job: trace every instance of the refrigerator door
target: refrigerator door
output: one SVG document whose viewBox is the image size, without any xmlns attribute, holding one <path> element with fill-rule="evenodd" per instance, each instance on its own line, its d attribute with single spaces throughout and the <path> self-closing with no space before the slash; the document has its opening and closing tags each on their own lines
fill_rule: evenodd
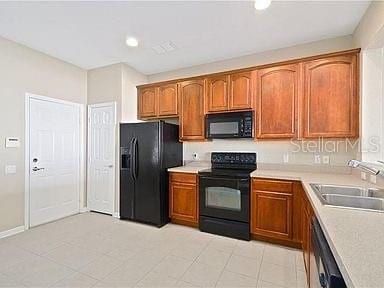
<svg viewBox="0 0 384 288">
<path fill-rule="evenodd" d="M 132 164 L 132 151 L 133 147 L 134 131 L 133 127 L 128 124 L 122 124 L 120 127 L 120 219 L 134 219 L 134 205 L 135 201 L 134 197 L 135 193 L 135 182 L 133 176 L 133 171 L 131 170 Z"/>
<path fill-rule="evenodd" d="M 123 219 L 129 219 L 151 224 L 161 225 L 160 213 L 161 209 L 160 200 L 160 185 L 159 126 L 159 122 L 149 122 L 147 123 L 129 123 L 120 125 L 120 141 L 121 145 L 120 174 L 120 217 Z"/>
<path fill-rule="evenodd" d="M 160 162 L 159 139 L 159 122 L 151 122 L 147 123 L 140 123 L 134 131 L 134 136 L 133 147 L 131 157 L 133 158 L 132 165 L 133 176 L 136 185 L 135 194 L 135 215 L 134 219 L 138 221 L 157 225 L 161 225 L 161 210 L 162 208 L 160 202 Z"/>
</svg>

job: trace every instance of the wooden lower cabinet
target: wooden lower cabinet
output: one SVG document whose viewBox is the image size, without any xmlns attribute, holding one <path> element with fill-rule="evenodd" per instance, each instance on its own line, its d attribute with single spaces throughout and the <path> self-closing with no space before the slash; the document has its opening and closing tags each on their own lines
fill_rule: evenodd
<svg viewBox="0 0 384 288">
<path fill-rule="evenodd" d="M 305 270 L 306 268 L 307 280 L 309 284 L 310 276 L 310 272 L 311 244 L 311 221 L 314 214 L 313 213 L 312 207 L 307 198 L 306 194 L 304 192 L 302 195 L 302 206 L 301 210 L 302 216 L 302 247 L 304 260 Z"/>
<path fill-rule="evenodd" d="M 283 239 L 291 239 L 292 235 L 292 194 L 272 192 L 270 191 L 256 191 L 252 191 L 252 206 L 257 208 L 252 209 L 252 229 L 253 233 Z"/>
<path fill-rule="evenodd" d="M 170 210 L 169 212 L 172 222 L 183 224 L 191 226 L 198 226 L 198 195 L 197 176 L 196 174 L 180 173 L 170 173 L 169 196 L 169 204 Z"/>
<path fill-rule="evenodd" d="M 301 247 L 301 213 L 297 213 L 296 209 L 300 209 L 300 190 L 301 186 L 299 182 L 256 178 L 252 178 L 251 203 L 251 233 L 253 238 L 295 247 Z"/>
<path fill-rule="evenodd" d="M 297 181 L 278 180 L 263 178 L 252 178 L 251 183 L 250 212 L 251 233 L 253 239 L 302 249 L 308 282 L 310 278 L 311 264 L 311 221 L 314 214 L 312 207 L 302 186 L 301 182 Z M 179 224 L 197 227 L 199 219 L 199 198 L 198 175 L 189 173 L 170 173 L 169 194 L 169 212 L 172 222 Z"/>
</svg>

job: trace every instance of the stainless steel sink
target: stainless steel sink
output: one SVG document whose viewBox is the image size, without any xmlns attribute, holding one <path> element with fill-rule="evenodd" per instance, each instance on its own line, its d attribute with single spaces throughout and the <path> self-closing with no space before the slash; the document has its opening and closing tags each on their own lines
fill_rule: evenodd
<svg viewBox="0 0 384 288">
<path fill-rule="evenodd" d="M 375 188 L 368 188 L 349 186 L 330 185 L 320 184 L 309 184 L 311 186 L 322 203 L 322 204 L 326 205 L 344 207 L 361 209 L 365 209 L 384 212 L 384 190 Z"/>
</svg>

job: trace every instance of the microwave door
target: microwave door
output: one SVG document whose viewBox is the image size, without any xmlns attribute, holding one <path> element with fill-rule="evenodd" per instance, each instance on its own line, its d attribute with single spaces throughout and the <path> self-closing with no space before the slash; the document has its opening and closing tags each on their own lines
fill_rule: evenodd
<svg viewBox="0 0 384 288">
<path fill-rule="evenodd" d="M 234 138 L 239 137 L 241 128 L 240 125 L 240 121 L 236 120 L 231 121 L 227 119 L 220 120 L 216 119 L 218 120 L 208 122 L 208 127 L 207 131 L 208 133 L 207 138 Z"/>
</svg>

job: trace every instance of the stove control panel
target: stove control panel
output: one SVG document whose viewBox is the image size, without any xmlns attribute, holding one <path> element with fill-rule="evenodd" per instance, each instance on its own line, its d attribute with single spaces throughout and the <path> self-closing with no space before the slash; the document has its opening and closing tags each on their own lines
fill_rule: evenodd
<svg viewBox="0 0 384 288">
<path fill-rule="evenodd" d="M 256 165 L 256 157 L 257 159 L 256 153 L 252 153 L 230 152 L 212 152 L 211 157 L 211 162 L 213 167 L 215 166 L 219 166 L 225 168 L 227 168 L 224 166 L 228 166 L 228 168 L 231 168 L 231 166 L 243 166 Z"/>
</svg>

